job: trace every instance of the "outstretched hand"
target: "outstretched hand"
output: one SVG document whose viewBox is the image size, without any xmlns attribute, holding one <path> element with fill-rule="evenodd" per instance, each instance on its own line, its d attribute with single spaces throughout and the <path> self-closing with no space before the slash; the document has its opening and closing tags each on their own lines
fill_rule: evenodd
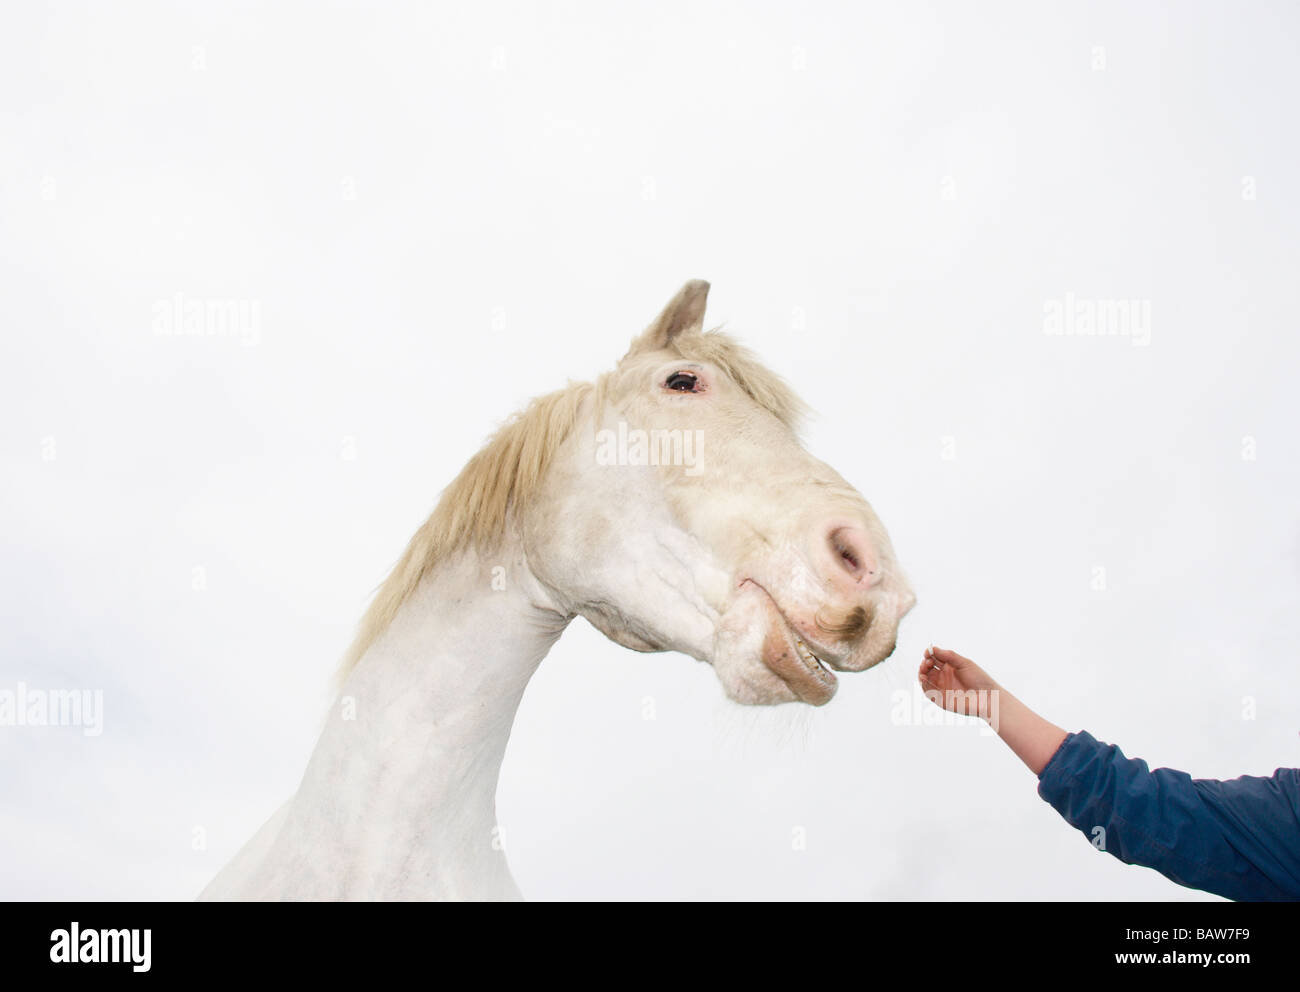
<svg viewBox="0 0 1300 992">
<path fill-rule="evenodd" d="M 960 715 L 985 718 L 994 730 L 1036 775 L 1040 774 L 1068 736 L 1064 730 L 1041 717 L 1005 690 L 974 662 L 952 651 L 932 646 L 926 650 L 918 675 L 922 689 L 931 700 L 945 709 Z"/>
<path fill-rule="evenodd" d="M 987 694 L 999 691 L 1000 687 L 988 674 L 971 660 L 949 650 L 932 646 L 926 649 L 918 674 L 921 686 L 931 700 L 946 710 L 965 716 L 987 716 Z"/>
</svg>

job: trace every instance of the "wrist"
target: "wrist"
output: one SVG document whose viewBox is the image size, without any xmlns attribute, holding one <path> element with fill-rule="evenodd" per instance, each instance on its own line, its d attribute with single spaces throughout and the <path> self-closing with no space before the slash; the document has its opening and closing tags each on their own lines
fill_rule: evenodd
<svg viewBox="0 0 1300 992">
<path fill-rule="evenodd" d="M 1004 702 L 1010 695 L 996 682 L 989 680 L 988 684 L 979 689 L 985 701 L 981 708 L 981 717 L 996 731 Z"/>
<path fill-rule="evenodd" d="M 1014 724 L 1017 718 L 1018 713 L 1023 713 L 1024 707 L 1014 695 L 994 682 L 988 693 L 989 707 L 985 720 L 993 731 L 1000 736 L 1004 736 L 1003 730 L 1009 723 Z"/>
</svg>

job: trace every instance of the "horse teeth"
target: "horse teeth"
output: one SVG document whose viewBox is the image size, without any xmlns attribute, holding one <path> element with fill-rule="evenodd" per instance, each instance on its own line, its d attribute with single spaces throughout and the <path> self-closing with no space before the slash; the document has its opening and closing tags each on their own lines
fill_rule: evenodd
<svg viewBox="0 0 1300 992">
<path fill-rule="evenodd" d="M 794 639 L 798 652 L 803 660 L 812 667 L 818 668 L 822 668 L 820 661 L 812 652 L 805 642 L 795 634 Z"/>
</svg>

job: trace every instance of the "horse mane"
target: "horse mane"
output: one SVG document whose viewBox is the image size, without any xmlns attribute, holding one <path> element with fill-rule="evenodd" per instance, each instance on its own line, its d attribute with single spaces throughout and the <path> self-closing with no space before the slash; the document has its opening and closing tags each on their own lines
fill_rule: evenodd
<svg viewBox="0 0 1300 992">
<path fill-rule="evenodd" d="M 609 372 L 594 383 L 580 382 L 536 398 L 502 425 L 443 492 L 431 515 L 413 536 L 398 562 L 378 589 L 338 670 L 339 684 L 396 616 L 398 611 L 437 562 L 467 547 L 490 549 L 504 537 L 511 511 L 528 504 L 536 493 L 556 453 L 577 425 L 583 403 L 591 398 L 601 405 L 609 382 Z M 716 329 L 682 334 L 673 339 L 672 348 L 684 360 L 712 363 L 723 371 L 758 404 L 796 431 L 806 407 L 786 382 L 730 336 Z"/>
</svg>

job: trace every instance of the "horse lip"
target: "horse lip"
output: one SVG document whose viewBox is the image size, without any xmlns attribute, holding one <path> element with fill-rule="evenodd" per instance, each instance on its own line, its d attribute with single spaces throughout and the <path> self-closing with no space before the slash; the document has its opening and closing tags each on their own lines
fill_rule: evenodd
<svg viewBox="0 0 1300 992">
<path fill-rule="evenodd" d="M 757 587 L 772 603 L 782 620 L 793 636 L 803 643 L 822 665 L 828 669 L 841 672 L 848 671 L 841 664 L 849 656 L 850 652 L 828 646 L 818 641 L 811 639 L 793 623 L 775 598 L 764 586 L 752 578 L 745 578 L 739 585 L 750 583 Z"/>
<path fill-rule="evenodd" d="M 838 688 L 838 679 L 829 669 L 815 662 L 811 666 L 800 656 L 797 644 L 798 636 L 787 624 L 781 631 L 785 642 L 783 649 L 772 651 L 769 658 L 768 644 L 765 638 L 763 663 L 779 677 L 804 702 L 817 706 L 824 705 L 835 695 Z"/>
<path fill-rule="evenodd" d="M 771 632 L 764 638 L 763 663 L 788 685 L 799 699 L 812 705 L 822 706 L 833 698 L 838 688 L 838 680 L 829 667 L 824 664 L 812 645 L 802 638 L 770 593 L 760 584 L 747 578 L 740 585 L 750 582 L 763 593 L 776 617 L 781 620 L 780 628 L 785 645 L 770 645 Z M 803 644 L 816 660 L 811 667 L 800 655 L 798 643 Z"/>
</svg>

